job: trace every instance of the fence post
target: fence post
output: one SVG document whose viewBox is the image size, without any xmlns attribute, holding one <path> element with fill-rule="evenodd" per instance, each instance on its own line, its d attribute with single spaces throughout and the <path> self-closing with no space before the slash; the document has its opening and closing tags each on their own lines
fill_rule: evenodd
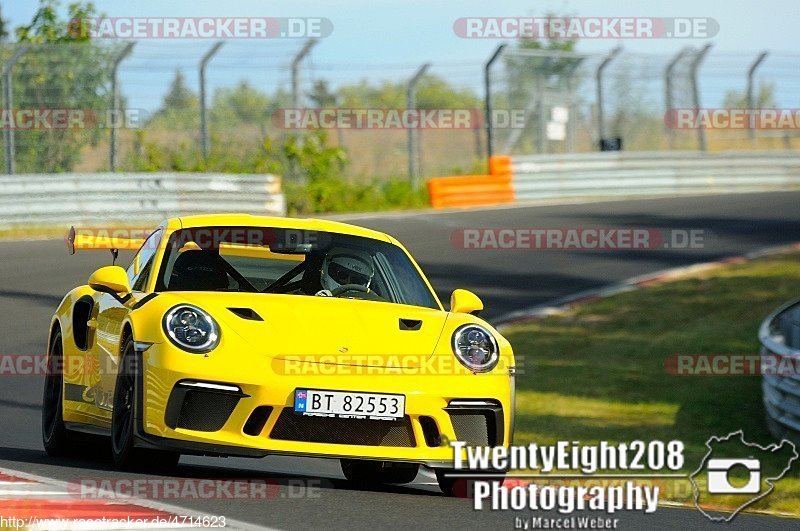
<svg viewBox="0 0 800 531">
<path fill-rule="evenodd" d="M 761 65 L 768 55 L 768 51 L 762 51 L 749 67 L 747 75 L 746 100 L 747 108 L 751 111 L 755 108 L 754 81 L 755 73 L 759 66 Z M 751 113 L 748 119 L 748 132 L 753 148 L 757 148 L 757 142 L 756 131 L 753 125 L 754 115 Z"/>
<path fill-rule="evenodd" d="M 674 69 L 683 58 L 692 51 L 692 47 L 688 46 L 680 50 L 667 65 L 664 76 L 665 96 L 665 119 L 673 108 L 672 89 L 672 77 Z M 674 130 L 665 123 L 668 141 L 668 147 L 670 150 L 674 149 L 674 143 L 675 139 Z"/>
<path fill-rule="evenodd" d="M 616 56 L 622 51 L 622 47 L 618 46 L 611 51 L 601 62 L 598 66 L 596 72 L 597 106 L 598 131 L 599 143 L 602 144 L 605 134 L 604 119 L 605 121 L 603 91 L 602 76 L 605 69 Z"/>
<path fill-rule="evenodd" d="M 412 127 L 408 127 L 407 132 L 408 168 L 409 177 L 412 189 L 416 189 L 418 184 L 419 166 L 420 165 L 417 141 L 418 132 L 417 128 Z M 430 63 L 424 63 L 416 72 L 409 81 L 407 85 L 406 96 L 406 103 L 407 109 L 416 109 L 416 85 L 425 73 L 431 67 Z"/>
<path fill-rule="evenodd" d="M 13 98 L 12 75 L 13 66 L 31 46 L 26 43 L 24 44 L 19 44 L 10 58 L 3 64 L 2 71 L 4 90 L 5 107 L 9 116 L 12 114 Z M 5 156 L 6 174 L 15 174 L 15 159 L 14 130 L 12 126 L 4 129 Z"/>
<path fill-rule="evenodd" d="M 208 64 L 224 43 L 224 41 L 218 41 L 203 55 L 199 64 L 199 86 L 200 120 L 200 129 L 201 145 L 203 160 L 207 162 L 209 149 L 208 132 L 207 107 L 206 102 L 206 85 L 205 72 Z"/>
<path fill-rule="evenodd" d="M 493 135 L 491 89 L 491 81 L 490 70 L 492 65 L 500 56 L 507 44 L 500 44 L 486 63 L 484 67 L 485 103 L 485 115 L 487 139 L 487 154 L 490 158 L 494 153 L 494 142 Z"/>
<path fill-rule="evenodd" d="M 112 107 L 110 129 L 109 160 L 110 170 L 112 172 L 116 171 L 117 137 L 116 130 L 118 126 L 119 99 L 118 80 L 118 68 L 120 64 L 131 52 L 135 44 L 134 41 L 126 44 L 118 55 L 114 59 L 112 66 L 111 86 L 112 100 Z"/>
<path fill-rule="evenodd" d="M 584 61 L 584 58 L 579 58 L 572 63 L 565 75 L 565 82 L 568 94 L 567 102 L 568 114 L 567 130 L 566 149 L 567 152 L 574 152 L 575 138 L 575 110 L 574 106 L 575 94 L 575 86 L 574 81 L 575 77 L 575 73 Z"/>
<path fill-rule="evenodd" d="M 296 109 L 300 108 L 300 64 L 305 57 L 309 54 L 311 50 L 319 41 L 313 38 L 308 40 L 298 53 L 294 58 L 291 64 L 291 77 L 292 95 L 293 107 Z"/>
<path fill-rule="evenodd" d="M 698 80 L 698 72 L 700 65 L 705 57 L 712 47 L 711 43 L 705 45 L 702 49 L 697 52 L 691 64 L 691 77 L 693 104 L 694 108 L 699 112 L 700 106 L 700 94 Z M 705 129 L 702 125 L 698 125 L 698 146 L 701 151 L 707 151 L 707 147 Z"/>
</svg>

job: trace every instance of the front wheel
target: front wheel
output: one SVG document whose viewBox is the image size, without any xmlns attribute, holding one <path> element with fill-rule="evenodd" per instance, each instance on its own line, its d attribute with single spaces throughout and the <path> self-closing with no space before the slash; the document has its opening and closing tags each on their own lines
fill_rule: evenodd
<svg viewBox="0 0 800 531">
<path fill-rule="evenodd" d="M 138 471 L 145 470 L 150 471 L 168 473 L 177 465 L 180 456 L 178 453 L 135 448 L 135 427 L 136 375 L 138 368 L 136 361 L 133 338 L 128 337 L 124 345 L 114 395 L 112 417 L 111 439 L 112 453 L 115 465 L 121 470 Z"/>
<path fill-rule="evenodd" d="M 63 418 L 63 354 L 62 337 L 59 329 L 52 337 L 49 349 L 42 406 L 42 433 L 43 443 L 46 453 L 51 456 L 64 456 L 70 453 L 73 449 Z"/>
<path fill-rule="evenodd" d="M 400 463 L 351 459 L 341 459 L 341 465 L 342 471 L 347 480 L 359 486 L 372 486 L 384 484 L 404 484 L 413 482 L 417 475 L 419 468 L 419 464 L 407 463 Z"/>
</svg>

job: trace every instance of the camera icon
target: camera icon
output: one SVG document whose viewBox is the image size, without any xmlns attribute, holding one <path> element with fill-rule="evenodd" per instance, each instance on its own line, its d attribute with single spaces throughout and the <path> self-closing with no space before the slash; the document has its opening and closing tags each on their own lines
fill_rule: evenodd
<svg viewBox="0 0 800 531">
<path fill-rule="evenodd" d="M 754 494 L 759 493 L 761 486 L 761 468 L 759 460 L 755 459 L 709 459 L 707 466 L 708 481 L 707 485 L 707 489 L 710 494 Z M 729 473 L 733 468 L 740 466 L 744 466 L 750 473 L 748 483 L 738 488 L 732 484 L 729 478 Z"/>
</svg>

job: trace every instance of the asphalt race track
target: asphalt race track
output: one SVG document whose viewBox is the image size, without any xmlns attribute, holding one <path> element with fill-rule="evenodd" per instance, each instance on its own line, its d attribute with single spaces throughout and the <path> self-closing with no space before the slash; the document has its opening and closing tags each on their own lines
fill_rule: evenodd
<svg viewBox="0 0 800 531">
<path fill-rule="evenodd" d="M 421 264 L 445 302 L 451 289 L 462 287 L 473 290 L 483 298 L 488 320 L 562 296 L 660 269 L 721 258 L 769 246 L 800 241 L 800 191 L 496 209 L 473 212 L 400 214 L 379 217 L 359 216 L 353 222 L 389 232 L 405 243 Z M 205 478 L 274 478 L 282 487 L 273 500 L 169 500 L 173 504 L 266 527 L 285 529 L 368 529 L 391 528 L 443 529 L 513 529 L 516 512 L 473 511 L 470 500 L 441 497 L 429 476 L 422 473 L 413 487 L 386 488 L 380 491 L 352 491 L 341 478 L 337 461 L 271 457 L 262 460 L 183 458 L 178 476 Z M 3 324 L 0 351 L 5 354 L 36 354 L 44 350 L 50 315 L 67 290 L 86 281 L 93 268 L 109 263 L 108 253 L 90 252 L 68 257 L 62 240 L 5 242 L 0 247 L 0 310 Z M 704 248 L 686 250 L 602 251 L 461 250 L 450 244 L 452 231 L 467 228 L 575 228 L 579 227 L 705 229 Z M 103 452 L 89 450 L 84 458 L 48 459 L 41 446 L 39 409 L 42 386 L 41 377 L 3 377 L 0 386 L 0 466 L 58 479 L 140 477 L 116 472 Z M 618 513 L 621 528 L 716 528 L 696 510 L 661 508 L 652 515 Z M 784 529 L 797 526 L 798 520 L 741 514 L 726 529 Z M 304 497 L 298 483 L 310 481 L 314 495 Z"/>
</svg>

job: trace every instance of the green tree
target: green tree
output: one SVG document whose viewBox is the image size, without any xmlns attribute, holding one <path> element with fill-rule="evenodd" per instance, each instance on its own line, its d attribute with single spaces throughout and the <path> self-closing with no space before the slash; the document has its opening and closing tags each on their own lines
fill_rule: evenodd
<svg viewBox="0 0 800 531">
<path fill-rule="evenodd" d="M 227 125 L 248 124 L 265 124 L 269 119 L 272 110 L 269 96 L 255 88 L 249 82 L 242 80 L 234 88 L 219 88 L 214 95 L 212 109 L 212 119 L 214 123 Z"/>
<path fill-rule="evenodd" d="M 41 0 L 40 6 L 29 24 L 17 27 L 15 31 L 18 42 L 34 44 L 21 58 L 15 67 L 13 92 L 15 108 L 51 109 L 76 109 L 83 113 L 81 120 L 66 128 L 17 131 L 15 150 L 18 172 L 50 172 L 69 171 L 80 160 L 82 147 L 98 141 L 102 130 L 96 126 L 105 121 L 110 102 L 109 82 L 111 61 L 118 47 L 97 45 L 91 41 L 88 33 L 71 31 L 71 23 L 58 17 L 56 1 Z M 68 7 L 68 21 L 85 21 L 96 15 L 93 4 L 72 3 Z"/>
<path fill-rule="evenodd" d="M 9 35 L 7 28 L 7 21 L 2 16 L 2 6 L 0 6 L 0 45 L 6 42 Z"/>
<path fill-rule="evenodd" d="M 331 90 L 326 80 L 320 79 L 315 82 L 311 91 L 308 95 L 312 102 L 319 108 L 324 108 L 335 107 L 339 98 L 338 94 L 334 91 Z"/>
<path fill-rule="evenodd" d="M 760 84 L 754 98 L 754 108 L 766 109 L 776 107 L 775 94 L 775 87 L 774 83 L 769 82 Z M 724 100 L 724 108 L 743 109 L 748 107 L 747 96 L 746 91 L 729 90 L 726 94 Z"/>
<path fill-rule="evenodd" d="M 374 86 L 363 80 L 357 84 L 341 87 L 339 92 L 343 107 L 396 108 L 403 108 L 406 104 L 406 82 L 384 82 L 380 85 Z M 481 102 L 480 98 L 470 89 L 457 89 L 439 76 L 428 74 L 423 77 L 417 85 L 417 107 L 423 109 L 448 108 L 480 108 Z"/>
<path fill-rule="evenodd" d="M 175 110 L 180 111 L 197 109 L 199 102 L 198 96 L 188 88 L 183 72 L 178 68 L 168 92 L 165 96 L 163 102 L 163 110 Z"/>
<path fill-rule="evenodd" d="M 147 124 L 148 128 L 161 128 L 169 130 L 182 129 L 197 129 L 200 123 L 199 110 L 199 96 L 188 87 L 185 76 L 181 70 L 177 69 L 174 77 L 163 99 L 162 105 Z"/>
</svg>

